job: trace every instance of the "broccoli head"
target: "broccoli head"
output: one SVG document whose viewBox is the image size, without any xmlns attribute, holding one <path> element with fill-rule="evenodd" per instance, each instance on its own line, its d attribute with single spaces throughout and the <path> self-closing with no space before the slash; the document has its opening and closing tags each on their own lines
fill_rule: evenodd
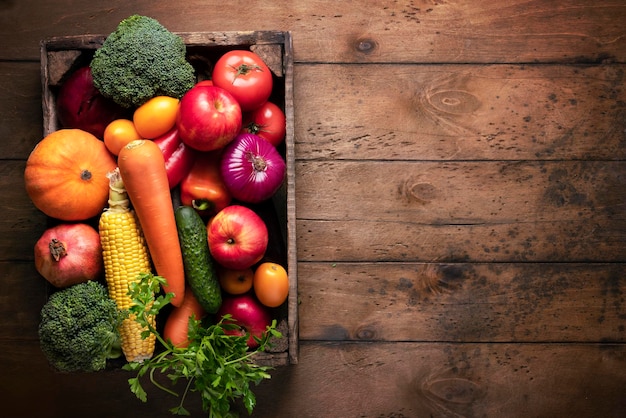
<svg viewBox="0 0 626 418">
<path fill-rule="evenodd" d="M 115 302 L 109 298 L 106 288 L 97 281 L 89 281 L 84 283 L 77 284 L 53 293 L 42 308 L 39 329 L 40 346 L 49 363 L 60 371 L 67 372 L 83 371 L 88 372 L 101 370 L 105 368 L 107 359 L 121 356 L 120 339 L 118 327 L 124 317 L 123 313 L 117 309 Z"/>
<path fill-rule="evenodd" d="M 169 31 L 156 20 L 147 16 L 133 15 L 121 21 L 115 31 L 108 36 L 101 47 L 96 50 L 90 65 L 94 84 L 103 96 L 108 97 L 120 105 L 127 108 L 139 106 L 154 96 L 161 95 L 179 98 L 196 83 L 194 69 L 186 59 L 186 47 L 181 37 Z"/>
</svg>

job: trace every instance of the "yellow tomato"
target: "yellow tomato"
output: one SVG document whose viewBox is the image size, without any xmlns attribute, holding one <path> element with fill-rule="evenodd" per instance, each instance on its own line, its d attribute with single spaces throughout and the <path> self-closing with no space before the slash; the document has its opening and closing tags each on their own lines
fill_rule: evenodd
<svg viewBox="0 0 626 418">
<path fill-rule="evenodd" d="M 132 121 L 127 119 L 116 119 L 108 124 L 104 131 L 103 138 L 104 143 L 108 150 L 114 155 L 118 155 L 120 150 L 127 144 L 132 141 L 137 139 L 141 139 L 141 135 L 137 131 Z"/>
<path fill-rule="evenodd" d="M 270 262 L 265 262 L 258 266 L 254 274 L 253 283 L 253 289 L 259 301 L 264 305 L 270 307 L 277 307 L 284 303 L 288 296 L 289 292 L 289 281 L 287 272 L 281 265 Z"/>
<path fill-rule="evenodd" d="M 252 288 L 254 273 L 252 269 L 250 268 L 242 270 L 228 269 L 219 269 L 218 277 L 221 288 L 227 293 L 234 295 L 242 294 L 247 292 Z"/>
<path fill-rule="evenodd" d="M 133 121 L 137 130 L 142 137 L 148 139 L 154 139 L 164 134 L 174 127 L 179 107 L 179 99 L 166 96 L 157 96 L 152 98 L 136 109 L 133 115 Z"/>
</svg>

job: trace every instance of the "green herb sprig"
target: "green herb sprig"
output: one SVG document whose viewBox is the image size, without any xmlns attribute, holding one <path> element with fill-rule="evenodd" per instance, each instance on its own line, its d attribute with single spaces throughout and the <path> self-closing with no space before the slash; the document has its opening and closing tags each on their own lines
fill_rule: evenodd
<svg viewBox="0 0 626 418">
<path fill-rule="evenodd" d="M 262 380 L 272 378 L 268 372 L 272 367 L 256 365 L 252 360 L 253 356 L 269 347 L 271 337 L 283 337 L 276 327 L 276 319 L 267 329 L 262 338 L 258 339 L 259 347 L 251 351 L 247 345 L 248 336 L 226 335 L 226 330 L 238 328 L 227 315 L 217 323 L 206 325 L 193 317 L 189 322 L 189 345 L 184 348 L 177 348 L 163 338 L 150 322 L 149 317 L 157 314 L 161 309 L 169 304 L 173 296 L 171 293 L 157 295 L 165 279 L 151 274 L 142 274 L 139 281 L 131 285 L 129 293 L 134 303 L 129 312 L 136 315 L 136 320 L 147 329 L 141 334 L 144 338 L 153 333 L 164 348 L 151 358 L 140 363 L 131 361 L 122 367 L 128 371 L 138 372 L 136 376 L 128 379 L 130 389 L 142 402 L 147 402 L 147 394 L 142 385 L 141 380 L 147 374 L 151 383 L 156 387 L 174 396 L 180 396 L 180 403 L 169 410 L 172 414 L 189 416 L 190 412 L 183 406 L 190 392 L 198 392 L 201 398 L 203 411 L 215 418 L 232 417 L 231 404 L 240 397 L 248 413 L 252 413 L 256 403 L 256 398 L 250 387 L 252 383 L 258 385 Z M 158 382 L 154 373 L 165 374 L 173 385 L 182 379 L 187 381 L 182 395 Z"/>
</svg>

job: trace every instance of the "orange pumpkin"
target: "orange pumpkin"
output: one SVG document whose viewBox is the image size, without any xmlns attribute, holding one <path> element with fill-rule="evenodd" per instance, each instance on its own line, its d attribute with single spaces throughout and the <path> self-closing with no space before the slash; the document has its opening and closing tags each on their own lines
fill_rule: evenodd
<svg viewBox="0 0 626 418">
<path fill-rule="evenodd" d="M 46 136 L 34 148 L 27 161 L 24 175 L 26 190 L 34 205 L 48 216 L 67 221 L 85 220 L 100 214 L 107 203 L 109 183 L 106 173 L 116 168 L 116 162 L 105 146 L 103 142 L 88 132 L 78 129 L 61 129 Z"/>
</svg>

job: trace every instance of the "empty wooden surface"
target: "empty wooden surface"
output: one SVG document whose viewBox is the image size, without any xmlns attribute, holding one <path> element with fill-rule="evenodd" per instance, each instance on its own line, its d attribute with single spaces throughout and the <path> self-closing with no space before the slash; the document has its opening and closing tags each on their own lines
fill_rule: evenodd
<svg viewBox="0 0 626 418">
<path fill-rule="evenodd" d="M 80 0 L 0 1 L 0 129 L 3 145 L 0 155 L 1 218 L 0 223 L 0 356 L 2 417 L 165 417 L 175 400 L 157 391 L 150 392 L 148 405 L 137 401 L 126 386 L 127 373 L 117 370 L 94 374 L 64 375 L 51 372 L 39 349 L 36 333 L 39 311 L 46 298 L 46 286 L 33 267 L 32 246 L 46 226 L 46 218 L 34 209 L 24 191 L 22 176 L 27 155 L 42 134 L 39 40 L 53 36 L 110 33 L 120 20 L 134 13 L 150 15 L 174 31 L 292 30 L 294 50 L 300 363 L 273 371 L 273 379 L 258 386 L 255 417 L 618 417 L 626 415 L 626 27 L 626 4 L 623 0 L 503 1 L 411 0 L 218 2 L 112 1 L 105 4 Z M 202 416 L 196 402 L 193 416 Z"/>
</svg>

